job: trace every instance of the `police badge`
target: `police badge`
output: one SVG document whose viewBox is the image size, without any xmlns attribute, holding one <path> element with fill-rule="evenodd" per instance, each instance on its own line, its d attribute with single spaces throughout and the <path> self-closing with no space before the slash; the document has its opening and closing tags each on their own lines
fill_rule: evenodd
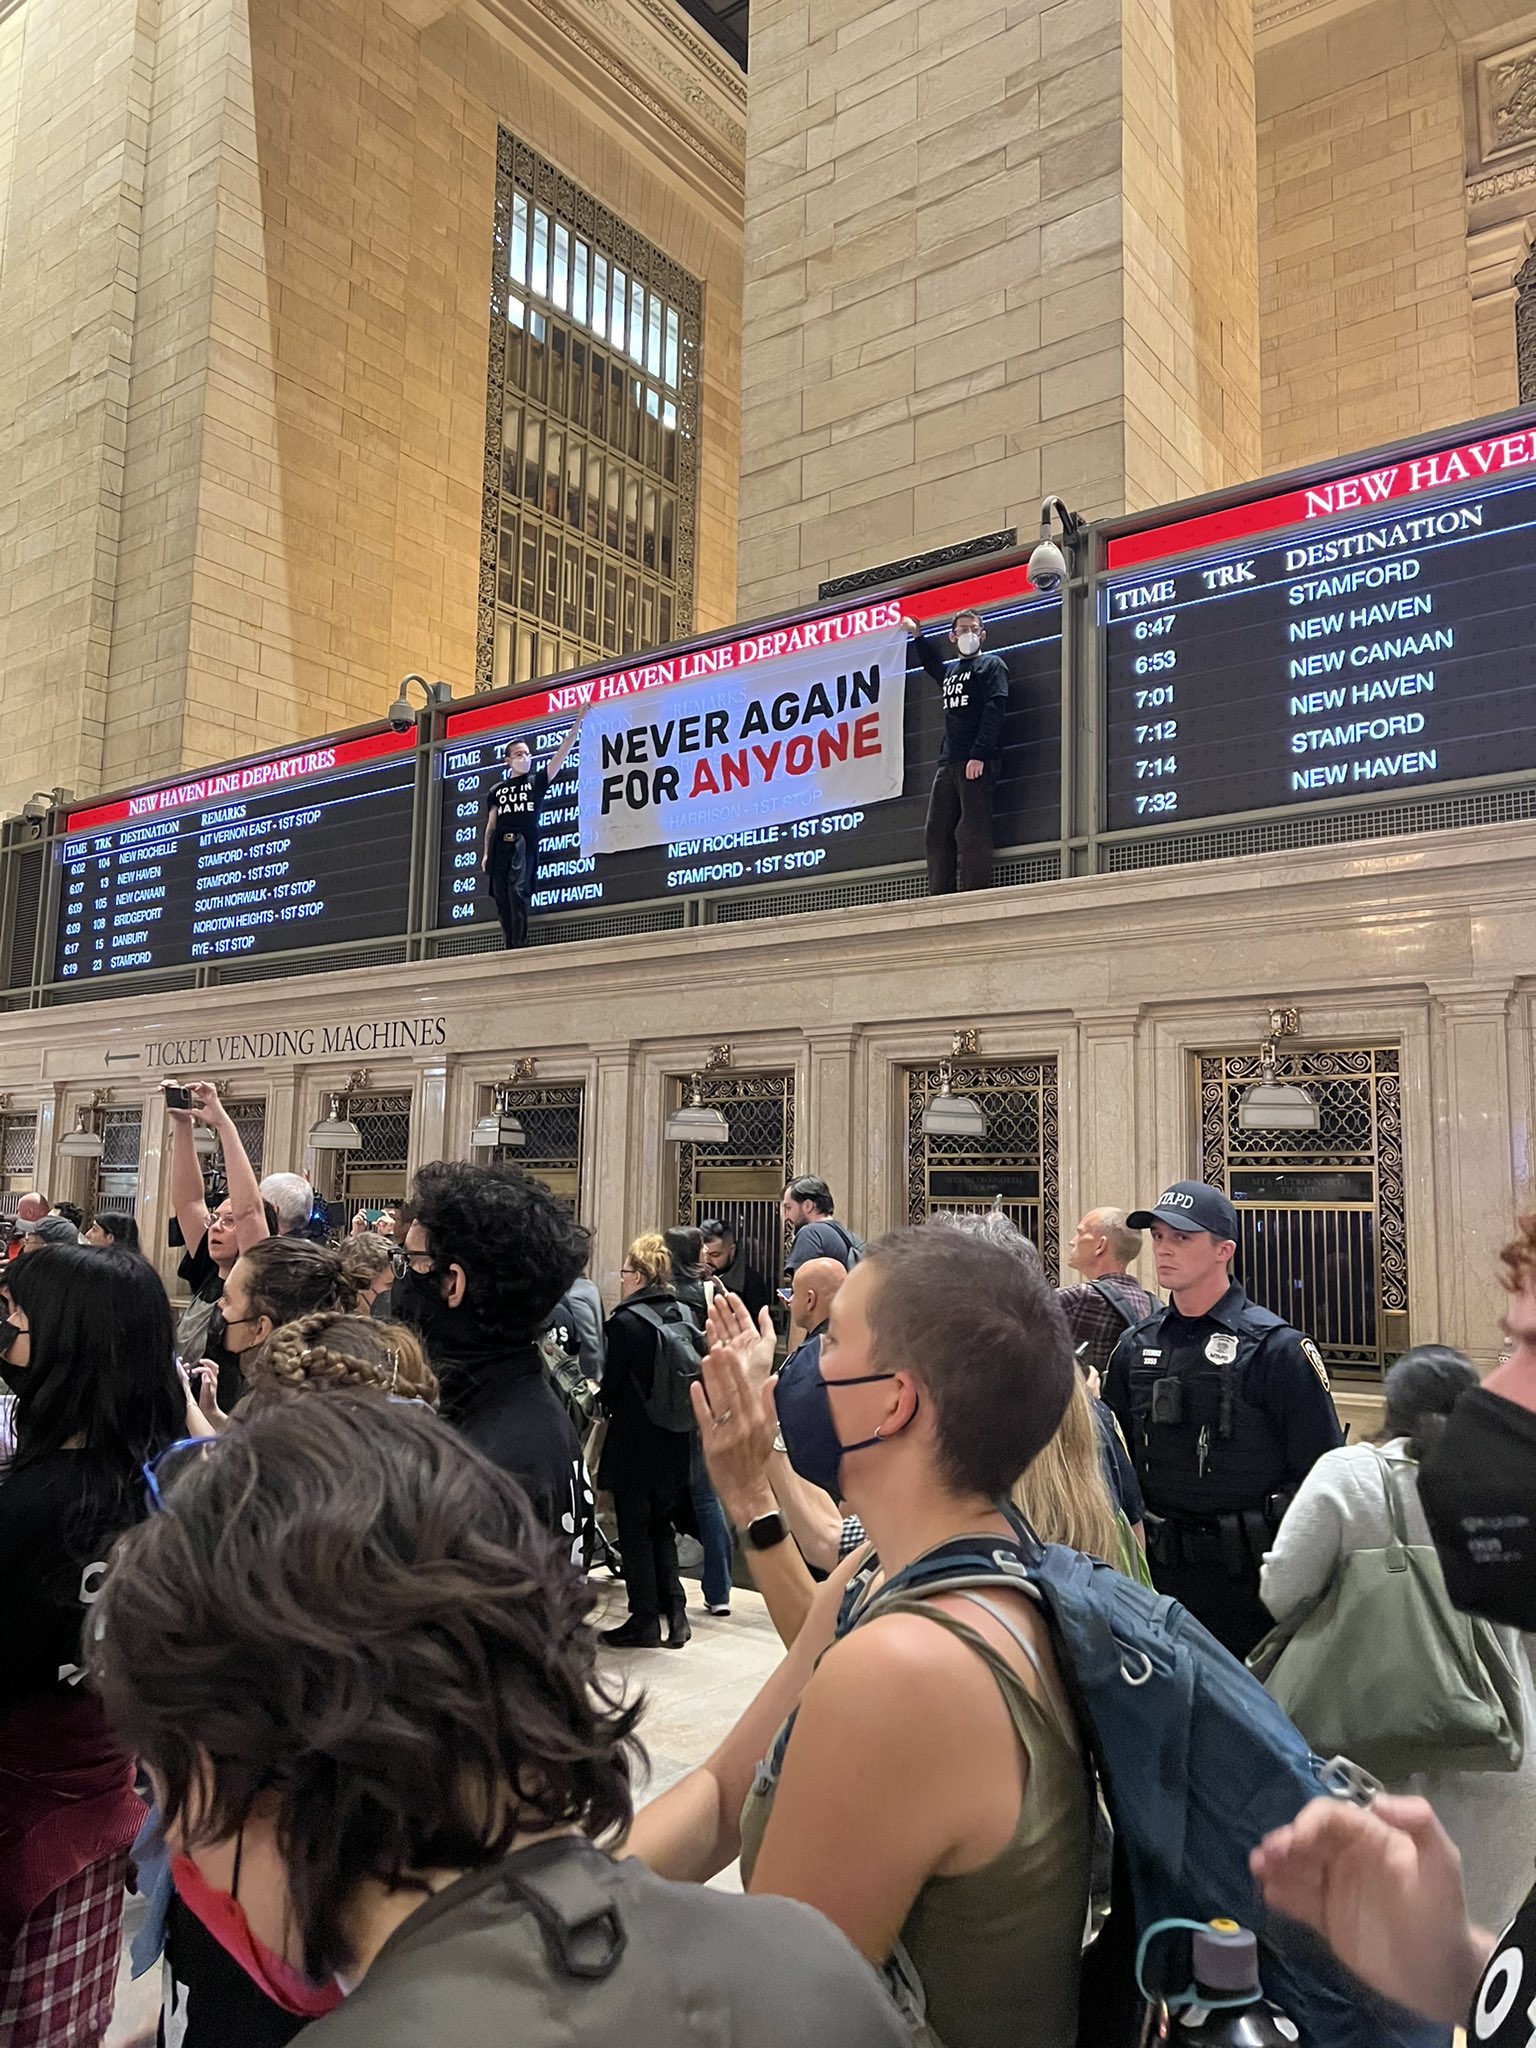
<svg viewBox="0 0 1536 2048">
<path fill-rule="evenodd" d="M 1219 1366 L 1230 1365 L 1236 1360 L 1239 1347 L 1237 1338 L 1229 1333 L 1217 1332 L 1208 1339 L 1205 1349 L 1205 1356 L 1211 1362 Z"/>
</svg>

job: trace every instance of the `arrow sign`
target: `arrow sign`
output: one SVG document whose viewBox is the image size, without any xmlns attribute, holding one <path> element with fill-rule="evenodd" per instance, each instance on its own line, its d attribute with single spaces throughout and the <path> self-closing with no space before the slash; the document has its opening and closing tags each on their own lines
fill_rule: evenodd
<svg viewBox="0 0 1536 2048">
<path fill-rule="evenodd" d="M 122 1062 L 133 1063 L 138 1063 L 142 1056 L 142 1052 L 137 1051 L 133 1052 L 110 1052 L 105 1055 L 106 1063 L 110 1064 Z"/>
</svg>

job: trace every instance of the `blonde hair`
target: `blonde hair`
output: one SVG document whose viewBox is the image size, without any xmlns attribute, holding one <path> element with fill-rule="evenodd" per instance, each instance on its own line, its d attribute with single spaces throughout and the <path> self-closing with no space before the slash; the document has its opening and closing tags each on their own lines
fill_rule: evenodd
<svg viewBox="0 0 1536 2048">
<path fill-rule="evenodd" d="M 1071 1396 L 1056 1432 L 1014 1485 L 1012 1499 L 1044 1541 L 1062 1544 L 1117 1566 L 1122 1555 L 1122 1538 L 1117 1512 L 1103 1472 L 1098 1429 L 1090 1396 L 1080 1376 L 1074 1371 Z"/>
<path fill-rule="evenodd" d="M 627 1255 L 627 1264 L 642 1276 L 647 1286 L 671 1286 L 673 1277 L 673 1263 L 664 1238 L 658 1233 L 653 1232 L 640 1235 L 632 1242 Z"/>
<path fill-rule="evenodd" d="M 277 1330 L 245 1363 L 245 1375 L 253 1391 L 362 1389 L 419 1401 L 436 1408 L 439 1396 L 438 1382 L 417 1339 L 409 1329 L 359 1314 L 325 1311 L 303 1317 Z"/>
<path fill-rule="evenodd" d="M 338 1249 L 343 1279 L 355 1292 L 360 1312 L 367 1313 L 363 1302 L 375 1281 L 386 1271 L 393 1271 L 392 1247 L 383 1236 L 368 1230 L 346 1240 Z"/>
</svg>

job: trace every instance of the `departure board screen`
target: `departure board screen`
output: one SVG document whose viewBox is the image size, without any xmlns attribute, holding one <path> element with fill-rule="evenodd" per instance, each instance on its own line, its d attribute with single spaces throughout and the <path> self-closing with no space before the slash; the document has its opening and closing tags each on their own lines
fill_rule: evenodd
<svg viewBox="0 0 1536 2048">
<path fill-rule="evenodd" d="M 64 981 L 250 956 L 401 933 L 407 928 L 416 737 L 414 731 L 333 740 L 270 760 L 232 766 L 72 812 L 59 843 L 61 867 L 55 975 Z"/>
<path fill-rule="evenodd" d="M 1378 469 L 1110 540 L 1099 588 L 1107 688 L 1106 828 L 1115 831 L 1536 770 L 1536 431 L 1522 431 L 1387 464 Z"/>
<path fill-rule="evenodd" d="M 906 675 L 902 794 L 876 804 L 602 855 L 584 854 L 577 801 L 580 742 L 543 800 L 532 910 L 534 917 L 876 869 L 923 859 L 924 824 L 944 718 L 941 692 L 909 650 Z M 985 620 L 987 650 L 1003 657 L 1011 682 L 993 816 L 995 846 L 1024 846 L 1059 837 L 1061 648 L 1060 605 L 1035 593 L 1020 566 L 876 607 L 878 626 L 899 617 L 903 604 L 914 609 L 936 651 L 953 658 L 948 623 L 961 606 L 978 606 Z M 770 635 L 762 635 L 572 684 L 555 686 L 450 715 L 433 771 L 441 787 L 436 922 L 446 927 L 491 919 L 494 909 L 480 865 L 489 793 L 505 773 L 502 753 L 512 737 L 528 741 L 536 768 L 551 761 L 581 704 L 697 679 L 696 661 L 729 663 Z M 742 668 L 742 687 L 762 687 L 772 650 Z"/>
</svg>

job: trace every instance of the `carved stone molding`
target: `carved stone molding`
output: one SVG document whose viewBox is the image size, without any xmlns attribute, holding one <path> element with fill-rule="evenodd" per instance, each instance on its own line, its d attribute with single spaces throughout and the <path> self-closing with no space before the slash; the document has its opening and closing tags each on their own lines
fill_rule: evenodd
<svg viewBox="0 0 1536 2048">
<path fill-rule="evenodd" d="M 677 24 L 668 23 L 682 57 L 657 42 L 640 27 L 635 8 L 610 0 L 516 0 L 489 0 L 490 9 L 517 33 L 517 11 L 525 9 L 542 19 L 575 48 L 586 62 L 615 83 L 657 123 L 679 139 L 696 158 L 735 193 L 744 193 L 746 136 L 744 80 L 727 81 L 722 67 L 701 53 L 698 57 Z M 664 0 L 655 0 L 655 19 L 662 19 Z"/>
<path fill-rule="evenodd" d="M 1536 159 L 1532 162 L 1469 181 L 1467 191 L 1468 204 L 1474 206 L 1529 190 L 1536 190 Z"/>
<path fill-rule="evenodd" d="M 1522 402 L 1536 401 L 1536 251 L 1532 252 L 1516 277 L 1516 341 L 1519 394 Z"/>
<path fill-rule="evenodd" d="M 1480 153 L 1484 166 L 1514 152 L 1536 148 L 1536 40 L 1480 60 L 1475 69 Z"/>
</svg>

